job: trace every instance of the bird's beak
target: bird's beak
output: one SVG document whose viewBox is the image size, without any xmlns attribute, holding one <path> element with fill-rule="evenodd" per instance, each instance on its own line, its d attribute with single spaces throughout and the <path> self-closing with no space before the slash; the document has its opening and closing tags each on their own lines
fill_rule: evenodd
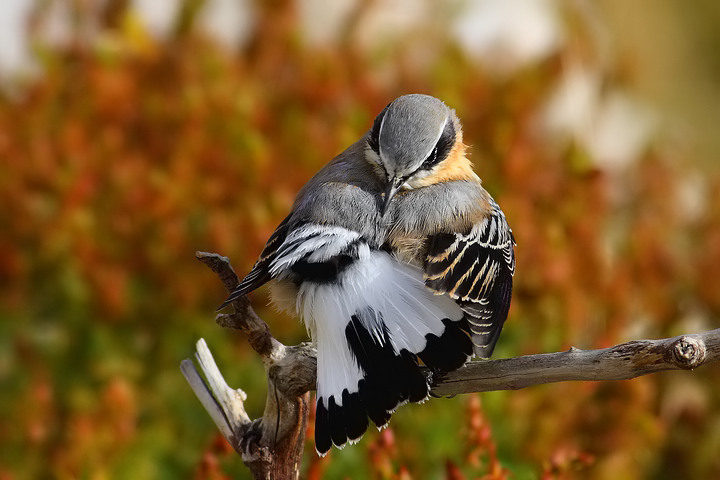
<svg viewBox="0 0 720 480">
<path fill-rule="evenodd" d="M 390 202 L 393 197 L 398 191 L 403 183 L 404 183 L 402 179 L 392 178 L 388 183 L 387 187 L 384 193 L 384 197 L 382 201 L 381 208 L 381 216 L 385 216 L 387 212 Z"/>
</svg>

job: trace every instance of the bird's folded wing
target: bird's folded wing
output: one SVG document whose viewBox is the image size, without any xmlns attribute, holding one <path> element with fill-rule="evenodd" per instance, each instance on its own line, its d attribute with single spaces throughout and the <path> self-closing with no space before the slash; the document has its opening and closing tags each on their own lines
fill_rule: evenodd
<svg viewBox="0 0 720 480">
<path fill-rule="evenodd" d="M 510 304 L 515 263 L 514 252 L 514 238 L 502 211 L 493 203 L 491 213 L 471 229 L 470 233 L 438 233 L 428 237 L 427 252 L 423 267 L 425 284 L 439 294 L 447 294 L 457 302 L 464 310 L 471 329 L 476 355 L 485 358 L 490 356 L 507 316 Z"/>
<path fill-rule="evenodd" d="M 279 249 L 287 237 L 289 228 L 288 223 L 290 216 L 288 216 L 278 226 L 267 242 L 258 259 L 249 273 L 238 285 L 231 293 L 227 299 L 218 309 L 219 310 L 223 308 L 241 296 L 246 294 L 258 288 L 267 282 L 272 278 L 270 271 L 270 265 L 276 257 Z"/>
</svg>

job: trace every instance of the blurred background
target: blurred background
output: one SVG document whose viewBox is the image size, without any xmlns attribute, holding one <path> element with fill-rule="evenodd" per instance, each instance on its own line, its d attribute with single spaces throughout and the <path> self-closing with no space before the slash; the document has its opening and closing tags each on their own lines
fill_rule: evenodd
<svg viewBox="0 0 720 480">
<path fill-rule="evenodd" d="M 0 5 L 0 479 L 248 478 L 246 469 L 226 445 L 179 372 L 179 362 L 193 353 L 196 339 L 206 338 L 231 386 L 246 389 L 251 417 L 262 414 L 265 392 L 263 368 L 241 335 L 214 325 L 214 310 L 227 295 L 213 274 L 193 258 L 197 249 L 227 254 L 240 275 L 247 272 L 302 185 L 320 167 L 365 132 L 376 114 L 394 97 L 411 91 L 436 95 L 458 111 L 476 170 L 505 212 L 518 240 L 514 304 L 494 357 L 608 346 L 624 341 L 703 331 L 720 327 L 720 54 L 720 6 L 712 0 L 632 2 L 620 0 L 334 1 L 294 0 L 4 0 Z M 400 408 L 385 433 L 369 432 L 361 443 L 318 461 L 308 441 L 302 477 L 546 479 L 720 478 L 720 369 L 716 364 L 691 372 L 662 373 L 624 382 L 551 384 L 519 391 L 462 396 Z M 307 338 L 301 324 L 268 308 L 265 289 L 251 299 L 278 339 L 291 345 Z"/>
</svg>

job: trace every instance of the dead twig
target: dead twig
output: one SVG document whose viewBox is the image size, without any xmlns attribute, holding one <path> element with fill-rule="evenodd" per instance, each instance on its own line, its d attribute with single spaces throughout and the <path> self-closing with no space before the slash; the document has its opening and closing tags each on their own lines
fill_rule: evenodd
<svg viewBox="0 0 720 480">
<path fill-rule="evenodd" d="M 255 314 L 246 296 L 232 302 L 234 313 L 217 315 L 216 321 L 219 325 L 240 330 L 248 335 L 250 346 L 263 358 L 268 384 L 268 393 L 263 417 L 252 421 L 244 410 L 245 392 L 228 387 L 221 375 L 204 340 L 198 340 L 196 358 L 207 382 L 203 380 L 193 362 L 187 359 L 182 362 L 181 369 L 196 394 L 227 440 L 239 454 L 256 479 L 298 479 L 300 460 L 302 455 L 309 410 L 309 392 L 314 384 L 316 365 L 314 348 L 307 343 L 289 348 L 273 338 L 266 323 Z M 237 286 L 238 278 L 226 257 L 211 253 L 197 252 L 196 257 L 214 271 L 229 292 Z"/>
</svg>

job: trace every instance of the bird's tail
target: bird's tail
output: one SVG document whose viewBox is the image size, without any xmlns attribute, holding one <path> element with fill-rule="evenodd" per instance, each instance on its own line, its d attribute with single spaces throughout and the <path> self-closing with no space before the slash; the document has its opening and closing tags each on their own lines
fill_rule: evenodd
<svg viewBox="0 0 720 480">
<path fill-rule="evenodd" d="M 304 319 L 318 347 L 317 404 L 315 432 L 316 450 L 323 456 L 334 444 L 339 447 L 359 440 L 371 420 L 380 428 L 386 425 L 395 409 L 402 404 L 425 400 L 429 393 L 428 378 L 419 367 L 420 361 L 435 371 L 450 371 L 458 368 L 468 361 L 473 352 L 469 328 L 463 311 L 451 298 L 433 294 L 423 283 L 421 270 L 402 264 L 385 252 L 364 247 L 352 265 L 343 271 L 337 281 L 330 283 L 303 282 L 298 297 L 297 311 Z"/>
</svg>

